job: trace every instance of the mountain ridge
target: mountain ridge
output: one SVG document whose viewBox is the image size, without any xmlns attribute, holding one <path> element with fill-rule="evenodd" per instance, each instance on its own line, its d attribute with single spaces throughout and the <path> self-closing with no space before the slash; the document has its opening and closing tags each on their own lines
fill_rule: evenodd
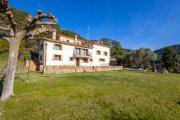
<svg viewBox="0 0 180 120">
<path fill-rule="evenodd" d="M 172 45 L 161 48 L 153 51 L 153 52 L 158 54 L 158 56 L 162 56 L 163 53 L 165 49 L 166 48 L 170 47 L 171 48 L 174 50 L 176 51 L 174 52 L 176 52 L 179 59 L 180 61 L 180 44 L 174 44 L 176 45 Z"/>
</svg>

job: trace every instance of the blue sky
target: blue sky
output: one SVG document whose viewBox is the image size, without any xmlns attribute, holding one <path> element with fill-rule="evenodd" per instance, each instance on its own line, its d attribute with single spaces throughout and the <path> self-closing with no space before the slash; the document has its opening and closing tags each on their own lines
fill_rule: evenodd
<svg viewBox="0 0 180 120">
<path fill-rule="evenodd" d="M 41 9 L 45 11 L 45 12 L 49 11 L 55 15 L 58 19 L 60 25 L 62 29 L 66 29 L 74 31 L 82 35 L 83 37 L 91 39 L 110 38 L 115 40 L 119 40 L 123 47 L 131 49 L 137 49 L 141 47 L 145 47 L 150 48 L 153 50 L 169 45 L 180 44 L 180 0 L 29 0 L 31 1 L 23 0 L 10 0 L 10 5 L 16 8 L 27 11 L 33 15 L 35 15 L 37 9 Z M 89 30 L 89 38 L 87 34 Z"/>
</svg>

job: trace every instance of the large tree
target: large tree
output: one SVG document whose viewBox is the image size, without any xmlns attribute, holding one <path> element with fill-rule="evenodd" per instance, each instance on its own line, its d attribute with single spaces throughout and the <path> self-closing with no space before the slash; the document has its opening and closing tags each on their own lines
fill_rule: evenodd
<svg viewBox="0 0 180 120">
<path fill-rule="evenodd" d="M 178 62 L 178 58 L 176 53 L 172 48 L 169 47 L 165 48 L 165 49 L 162 56 L 163 65 L 168 71 L 175 70 L 177 69 L 175 68 L 177 68 L 179 63 Z"/>
<path fill-rule="evenodd" d="M 103 41 L 103 44 L 107 46 L 110 46 L 111 40 L 112 39 L 106 38 L 102 38 L 99 40 Z"/>
<path fill-rule="evenodd" d="M 5 100 L 9 98 L 10 96 L 14 95 L 13 89 L 14 83 L 15 74 L 19 48 L 22 40 L 27 37 L 31 37 L 35 35 L 39 34 L 43 32 L 51 32 L 54 30 L 45 26 L 50 25 L 58 23 L 57 22 L 54 16 L 49 13 L 45 14 L 41 11 L 43 10 L 38 10 L 38 15 L 34 17 L 30 15 L 26 18 L 26 23 L 24 24 L 18 24 L 14 21 L 16 20 L 14 16 L 15 12 L 14 14 L 11 8 L 10 8 L 8 4 L 8 0 L 1 0 L 0 7 L 0 12 L 6 16 L 9 24 L 9 26 L 5 25 L 0 27 L 1 31 L 0 32 L 0 38 L 9 42 L 9 52 L 8 63 L 6 71 L 6 75 L 4 80 L 2 93 L 1 98 L 1 100 Z M 44 18 L 48 18 L 48 21 L 43 21 Z"/>
<path fill-rule="evenodd" d="M 122 48 L 120 42 L 116 40 L 112 40 L 111 43 L 111 57 L 116 59 L 118 64 L 124 65 L 123 64 L 124 58 L 126 54 L 126 50 Z"/>
<path fill-rule="evenodd" d="M 154 54 L 150 49 L 146 48 L 141 48 L 136 50 L 135 50 L 126 55 L 125 60 L 127 66 L 129 67 L 142 68 L 142 69 L 149 68 L 150 66 L 150 61 L 153 60 Z"/>
</svg>

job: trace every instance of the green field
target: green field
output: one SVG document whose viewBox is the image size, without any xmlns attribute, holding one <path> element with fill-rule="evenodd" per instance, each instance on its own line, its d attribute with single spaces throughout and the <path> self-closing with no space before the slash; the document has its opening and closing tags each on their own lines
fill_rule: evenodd
<svg viewBox="0 0 180 120">
<path fill-rule="evenodd" d="M 158 73 L 143 73 L 139 71 L 114 71 L 110 72 L 88 73 L 67 74 L 55 75 L 44 75 L 40 73 L 30 73 L 30 79 L 28 84 L 25 82 L 26 74 L 17 74 L 16 78 L 15 87 L 15 92 L 16 96 L 12 97 L 6 102 L 0 102 L 0 119 L 11 120 L 67 120 L 71 119 L 84 120 L 88 119 L 91 120 L 93 119 L 98 120 L 109 120 L 140 119 L 145 120 L 149 119 L 154 120 L 180 120 L 180 74 L 166 74 L 166 75 Z"/>
</svg>

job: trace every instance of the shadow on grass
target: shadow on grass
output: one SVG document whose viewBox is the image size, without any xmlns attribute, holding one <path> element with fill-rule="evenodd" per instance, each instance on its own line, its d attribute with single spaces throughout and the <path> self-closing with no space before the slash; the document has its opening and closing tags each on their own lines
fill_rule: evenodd
<svg viewBox="0 0 180 120">
<path fill-rule="evenodd" d="M 15 80 L 20 80 L 20 81 L 15 83 L 19 84 L 23 84 L 21 83 L 23 82 L 27 82 L 28 81 L 24 79 L 19 76 L 15 76 Z M 21 82 L 21 81 L 22 81 L 22 82 Z"/>
<path fill-rule="evenodd" d="M 4 76 L 0 78 L 0 97 L 2 94 L 3 84 L 5 76 L 4 74 Z"/>
<path fill-rule="evenodd" d="M 180 101 L 179 102 L 178 100 L 177 105 L 180 105 Z"/>
</svg>

